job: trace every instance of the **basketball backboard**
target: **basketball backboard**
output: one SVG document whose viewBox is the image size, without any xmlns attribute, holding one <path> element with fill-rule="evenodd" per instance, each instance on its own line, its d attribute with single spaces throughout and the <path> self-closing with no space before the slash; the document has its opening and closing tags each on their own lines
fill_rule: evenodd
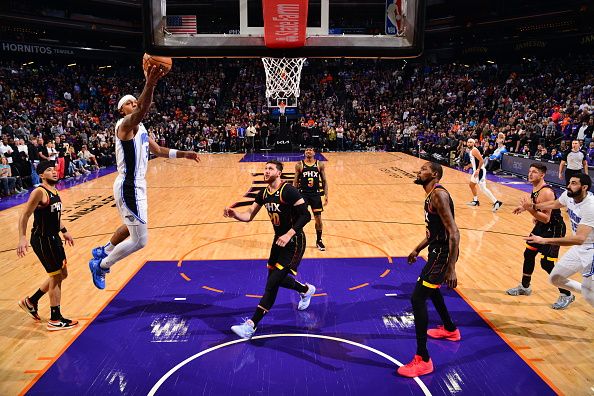
<svg viewBox="0 0 594 396">
<path fill-rule="evenodd" d="M 263 13 L 269 9 L 271 3 L 277 3 L 281 0 L 202 0 L 195 2 L 180 0 L 144 0 L 143 15 L 145 46 L 146 52 L 156 55 L 179 57 L 330 57 L 399 58 L 414 57 L 421 54 L 423 47 L 425 8 L 425 0 L 309 0 L 306 5 L 307 26 L 304 45 L 293 48 L 270 48 L 265 41 Z"/>
</svg>

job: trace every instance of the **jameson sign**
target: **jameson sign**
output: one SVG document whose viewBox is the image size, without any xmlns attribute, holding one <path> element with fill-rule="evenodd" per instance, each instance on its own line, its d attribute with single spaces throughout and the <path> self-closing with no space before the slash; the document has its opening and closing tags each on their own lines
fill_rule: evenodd
<svg viewBox="0 0 594 396">
<path fill-rule="evenodd" d="M 87 57 L 95 58 L 99 57 L 103 58 L 107 56 L 117 54 L 121 56 L 136 56 L 137 54 L 130 51 L 116 50 L 104 50 L 85 47 L 71 47 L 29 43 L 19 43 L 3 41 L 0 41 L 0 53 L 27 54 L 42 56 L 73 56 L 82 58 Z"/>
</svg>

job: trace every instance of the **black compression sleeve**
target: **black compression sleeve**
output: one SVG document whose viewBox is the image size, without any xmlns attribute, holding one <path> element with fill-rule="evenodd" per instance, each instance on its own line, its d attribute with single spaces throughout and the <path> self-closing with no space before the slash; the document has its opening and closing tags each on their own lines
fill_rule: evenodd
<svg viewBox="0 0 594 396">
<path fill-rule="evenodd" d="M 293 224 L 293 228 L 297 234 L 298 233 L 301 232 L 304 226 L 311 220 L 311 216 L 307 208 L 307 204 L 304 203 L 299 205 L 294 206 L 293 210 L 295 210 L 299 216 Z"/>
</svg>

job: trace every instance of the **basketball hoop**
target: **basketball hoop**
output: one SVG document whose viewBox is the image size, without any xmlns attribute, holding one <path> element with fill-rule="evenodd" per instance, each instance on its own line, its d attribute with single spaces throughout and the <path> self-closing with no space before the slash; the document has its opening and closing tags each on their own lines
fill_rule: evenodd
<svg viewBox="0 0 594 396">
<path fill-rule="evenodd" d="M 299 84 L 302 68 L 307 58 L 262 58 L 266 75 L 266 95 L 269 107 L 279 107 L 283 115 L 285 107 L 297 107 L 297 103 L 300 92 Z M 284 105 L 281 110 L 281 102 Z"/>
</svg>

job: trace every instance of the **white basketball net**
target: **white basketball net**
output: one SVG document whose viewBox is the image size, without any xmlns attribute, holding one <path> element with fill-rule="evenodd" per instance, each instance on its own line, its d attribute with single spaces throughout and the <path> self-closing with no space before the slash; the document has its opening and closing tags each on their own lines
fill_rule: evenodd
<svg viewBox="0 0 594 396">
<path fill-rule="evenodd" d="M 266 74 L 266 96 L 268 100 L 268 105 L 272 107 L 278 107 L 278 104 L 282 102 L 288 107 L 297 107 L 297 99 L 300 95 L 300 90 L 299 86 L 302 67 L 307 58 L 262 58 Z"/>
</svg>

